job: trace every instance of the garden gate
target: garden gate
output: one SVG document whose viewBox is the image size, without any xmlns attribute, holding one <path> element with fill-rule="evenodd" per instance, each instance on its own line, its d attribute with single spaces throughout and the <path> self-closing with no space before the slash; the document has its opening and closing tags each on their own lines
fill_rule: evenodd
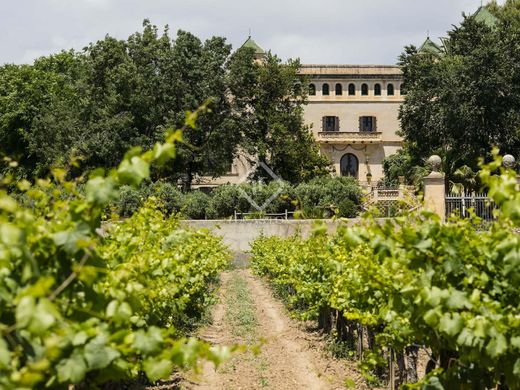
<svg viewBox="0 0 520 390">
<path fill-rule="evenodd" d="M 448 193 L 445 198 L 445 217 L 448 218 L 453 214 L 466 218 L 471 216 L 470 209 L 476 215 L 481 218 L 488 221 L 493 220 L 493 211 L 496 207 L 493 201 L 484 193 L 466 193 L 462 194 Z"/>
</svg>

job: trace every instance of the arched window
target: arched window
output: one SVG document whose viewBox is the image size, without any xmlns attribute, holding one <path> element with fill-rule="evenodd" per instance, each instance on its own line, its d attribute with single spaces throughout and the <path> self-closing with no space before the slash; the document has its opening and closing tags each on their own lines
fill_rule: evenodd
<svg viewBox="0 0 520 390">
<path fill-rule="evenodd" d="M 324 85 L 323 83 L 322 90 L 322 95 L 327 96 L 328 96 L 330 92 L 329 90 L 329 86 L 326 82 Z"/>
<path fill-rule="evenodd" d="M 356 89 L 354 84 L 352 83 L 351 82 L 348 86 L 348 95 L 351 96 L 355 96 L 356 92 Z"/>
<path fill-rule="evenodd" d="M 404 83 L 403 82 L 400 86 L 400 94 L 402 95 L 406 95 L 407 91 L 406 92 L 406 87 Z"/>
<path fill-rule="evenodd" d="M 309 95 L 313 96 L 316 95 L 316 88 L 314 84 L 310 84 L 309 87 Z"/>
<path fill-rule="evenodd" d="M 353 177 L 357 179 L 359 171 L 359 162 L 357 157 L 354 154 L 348 153 L 341 158 L 340 163 L 340 170 L 341 176 L 348 176 Z"/>
<path fill-rule="evenodd" d="M 361 95 L 364 96 L 368 96 L 368 85 L 364 83 L 363 85 L 362 83 L 361 90 Z"/>
<path fill-rule="evenodd" d="M 374 86 L 374 95 L 377 96 L 381 96 L 381 85 L 378 83 L 377 82 Z"/>
<path fill-rule="evenodd" d="M 337 83 L 335 87 L 335 93 L 337 96 L 341 96 L 342 94 L 342 85 L 339 83 Z"/>
<path fill-rule="evenodd" d="M 387 95 L 389 96 L 393 96 L 394 94 L 394 86 L 391 82 L 389 85 L 388 83 L 387 90 Z"/>
</svg>

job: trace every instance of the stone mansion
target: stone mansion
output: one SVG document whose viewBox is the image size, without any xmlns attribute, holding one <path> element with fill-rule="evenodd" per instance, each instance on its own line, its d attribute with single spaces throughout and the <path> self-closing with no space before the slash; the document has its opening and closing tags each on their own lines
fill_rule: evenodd
<svg viewBox="0 0 520 390">
<path fill-rule="evenodd" d="M 304 119 L 306 124 L 310 126 L 321 152 L 329 158 L 337 176 L 353 176 L 363 183 L 370 182 L 375 183 L 383 177 L 382 160 L 395 152 L 402 146 L 402 140 L 396 133 L 399 128 L 398 111 L 403 99 L 401 70 L 398 66 L 384 65 L 301 65 L 300 74 L 307 76 L 310 83 L 309 88 L 308 104 L 304 108 Z M 204 178 L 196 186 L 211 187 L 228 183 L 235 184 L 245 181 L 251 167 L 245 155 L 236 158 L 229 173 L 216 179 Z M 250 37 L 244 45 L 254 48 L 258 60 L 265 53 Z"/>
<path fill-rule="evenodd" d="M 376 182 L 383 177 L 382 160 L 397 151 L 401 146 L 402 140 L 396 133 L 399 128 L 398 111 L 403 100 L 402 91 L 402 73 L 398 66 L 378 65 L 303 65 L 300 72 L 310 79 L 308 103 L 304 111 L 305 122 L 311 126 L 313 133 L 322 153 L 330 158 L 337 175 L 355 177 L 361 182 Z"/>
<path fill-rule="evenodd" d="M 353 176 L 363 183 L 371 182 L 375 183 L 383 177 L 382 163 L 384 158 L 396 153 L 402 144 L 402 140 L 396 133 L 399 128 L 398 111 L 403 99 L 401 70 L 398 66 L 384 65 L 303 65 L 300 70 L 301 75 L 306 75 L 310 82 L 308 102 L 304 109 L 304 119 L 306 124 L 310 126 L 321 152 L 329 158 L 337 176 Z M 229 173 L 218 178 L 200 178 L 195 187 L 212 187 L 227 183 L 236 184 L 245 181 L 250 171 L 250 164 L 245 156 L 239 156 L 235 160 Z M 250 37 L 245 44 L 256 49 L 258 58 L 262 57 L 263 51 Z"/>
<path fill-rule="evenodd" d="M 304 108 L 304 120 L 311 128 L 322 153 L 330 159 L 337 176 L 353 176 L 363 184 L 376 183 L 383 178 L 382 162 L 387 157 L 397 152 L 402 146 L 402 138 L 397 134 L 400 127 L 398 116 L 400 106 L 404 100 L 403 76 L 400 67 L 395 65 L 301 65 L 300 74 L 307 76 L 309 83 L 308 103 Z M 219 178 L 207 180 L 203 186 L 213 186 L 226 183 L 241 183 L 251 167 L 245 157 L 239 157 L 234 162 L 230 173 Z M 438 45 L 428 37 L 417 51 L 439 55 L 444 52 L 444 39 Z M 478 21 L 490 26 L 496 25 L 498 19 L 482 6 L 472 15 Z M 243 45 L 255 49 L 255 57 L 259 62 L 265 54 L 264 50 L 249 37 Z"/>
</svg>

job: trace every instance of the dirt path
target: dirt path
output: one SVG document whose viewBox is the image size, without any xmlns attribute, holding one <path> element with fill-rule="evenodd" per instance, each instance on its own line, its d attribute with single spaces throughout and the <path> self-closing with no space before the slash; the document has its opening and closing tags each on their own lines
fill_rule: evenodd
<svg viewBox="0 0 520 390">
<path fill-rule="evenodd" d="M 323 341 L 318 334 L 311 333 L 304 331 L 299 323 L 289 318 L 281 302 L 274 298 L 266 285 L 247 270 L 234 270 L 223 274 L 219 303 L 214 308 L 212 325 L 201 331 L 201 337 L 209 342 L 219 345 L 229 345 L 235 343 L 255 345 L 263 341 L 258 355 L 249 352 L 238 354 L 217 370 L 209 363 L 203 365 L 201 375 L 191 374 L 181 387 L 187 389 L 237 390 L 242 389 L 344 389 L 348 387 L 358 389 L 366 389 L 361 377 L 354 364 L 347 361 L 334 359 L 324 352 Z"/>
</svg>

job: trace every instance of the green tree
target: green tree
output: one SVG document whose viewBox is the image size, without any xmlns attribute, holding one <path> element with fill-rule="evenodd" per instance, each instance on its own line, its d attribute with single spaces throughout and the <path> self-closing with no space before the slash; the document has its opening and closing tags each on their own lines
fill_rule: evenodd
<svg viewBox="0 0 520 390">
<path fill-rule="evenodd" d="M 243 148 L 258 161 L 266 163 L 278 176 L 290 182 L 295 183 L 328 173 L 329 160 L 320 154 L 309 127 L 304 124 L 303 115 L 303 107 L 306 102 L 306 94 L 302 86 L 302 80 L 298 74 L 300 62 L 291 60 L 284 64 L 276 55 L 268 52 L 261 62 L 254 62 L 254 50 L 245 47 L 238 50 L 231 60 L 230 71 L 240 74 L 229 85 L 234 98 L 233 103 L 239 112 L 244 112 L 242 124 L 244 138 L 242 144 Z M 270 181 L 270 177 L 260 168 L 255 175 Z"/>
<path fill-rule="evenodd" d="M 401 176 L 408 185 L 413 185 L 417 188 L 421 187 L 422 180 L 429 172 L 429 168 L 422 165 L 418 165 L 414 164 L 413 157 L 408 153 L 408 149 L 405 147 L 394 154 L 387 157 L 383 160 L 384 184 L 388 186 L 397 186 L 400 182 L 400 178 Z"/>
<path fill-rule="evenodd" d="M 487 4 L 486 6 L 488 10 L 492 12 L 495 16 L 503 18 L 516 17 L 516 18 L 520 17 L 520 0 L 507 0 L 501 5 L 497 4 L 496 0 L 494 0 Z"/>
<path fill-rule="evenodd" d="M 406 48 L 400 59 L 408 92 L 399 114 L 403 136 L 407 143 L 408 151 L 412 158 L 411 165 L 421 165 L 429 155 L 436 153 L 443 157 L 444 169 L 449 177 L 459 168 L 465 165 L 476 171 L 479 156 L 489 157 L 493 145 L 498 146 L 503 153 L 511 153 L 518 157 L 520 153 L 520 50 L 517 43 L 520 38 L 520 19 L 501 18 L 493 27 L 478 21 L 472 16 L 466 16 L 461 25 L 448 33 L 444 53 L 437 55 L 420 52 L 412 46 Z"/>
<path fill-rule="evenodd" d="M 82 67 L 82 59 L 78 54 L 71 51 L 64 52 L 37 60 L 33 66 L 25 65 L 5 65 L 0 68 L 0 152 L 4 155 L 15 159 L 20 163 L 19 175 L 28 176 L 45 173 L 51 163 L 61 156 L 65 157 L 75 141 L 75 132 L 70 129 L 75 126 L 73 113 L 79 97 L 72 81 L 78 78 Z"/>
<path fill-rule="evenodd" d="M 2 143 L 2 153 L 19 160 L 27 176 L 44 175 L 52 165 L 65 163 L 73 152 L 83 157 L 82 170 L 100 166 L 108 168 L 116 165 L 130 146 L 149 148 L 161 137 L 166 128 L 184 126 L 187 111 L 193 111 L 210 99 L 210 109 L 199 116 L 197 126 L 184 128 L 184 143 L 178 147 L 178 158 L 169 166 L 155 172 L 156 176 L 166 176 L 174 180 L 182 178 L 187 189 L 196 175 L 220 175 L 226 172 L 231 164 L 241 135 L 240 128 L 236 124 L 241 116 L 239 112 L 232 112 L 228 91 L 228 72 L 226 66 L 232 49 L 223 38 L 214 37 L 203 43 L 189 32 L 179 31 L 175 40 L 171 39 L 167 26 L 162 33 L 146 19 L 141 32 L 135 32 L 126 41 L 107 36 L 98 42 L 92 43 L 80 53 L 66 52 L 38 59 L 34 64 L 21 66 L 7 65 L 0 68 L 0 103 L 0 139 Z"/>
<path fill-rule="evenodd" d="M 108 36 L 86 48 L 85 52 L 87 67 L 84 78 L 82 81 L 84 102 L 80 110 L 80 116 L 84 126 L 78 147 L 86 158 L 85 167 L 97 166 L 112 167 L 130 146 L 151 146 L 157 124 L 153 114 L 161 107 L 150 98 L 150 90 L 158 81 L 148 73 L 143 65 L 147 59 L 142 52 L 138 53 L 134 42 L 140 34 L 136 33 L 126 41 L 113 38 Z M 152 38 L 141 40 L 142 46 L 148 46 L 148 52 L 154 51 L 153 58 L 158 59 L 159 55 L 157 47 L 152 45 Z M 145 22 L 143 35 L 150 36 L 152 28 Z M 141 54 L 144 58 L 140 62 L 136 60 Z"/>
<path fill-rule="evenodd" d="M 210 98 L 208 110 L 198 117 L 197 126 L 186 128 L 183 135 L 185 143 L 178 148 L 178 159 L 175 160 L 173 168 L 175 172 L 180 172 L 184 190 L 189 190 L 195 175 L 219 176 L 226 173 L 229 169 L 235 155 L 241 136 L 239 123 L 240 119 L 240 112 L 233 112 L 228 91 L 227 82 L 228 78 L 227 64 L 231 51 L 231 46 L 226 43 L 224 38 L 216 37 L 206 40 L 203 44 L 195 35 L 179 30 L 173 51 L 172 64 L 178 83 L 174 88 L 177 97 L 175 114 L 169 119 L 169 124 L 177 124 L 184 123 L 184 114 L 186 110 L 193 110 L 202 105 Z"/>
<path fill-rule="evenodd" d="M 319 154 L 309 130 L 303 125 L 302 111 L 305 95 L 294 90 L 299 63 L 291 61 L 284 65 L 276 56 L 269 54 L 261 66 L 253 61 L 253 52 L 243 49 L 231 54 L 231 47 L 222 37 L 213 37 L 203 42 L 194 35 L 181 30 L 172 40 L 167 26 L 162 32 L 145 19 L 142 31 L 134 33 L 125 41 L 108 36 L 87 46 L 82 52 L 69 51 L 36 60 L 33 65 L 6 65 L 0 68 L 0 153 L 19 160 L 22 176 L 44 176 L 53 165 L 64 165 L 74 156 L 82 158 L 81 167 L 73 169 L 72 174 L 79 174 L 97 167 L 112 168 L 131 146 L 151 148 L 167 129 L 184 126 L 183 143 L 179 144 L 175 161 L 152 172 L 152 178 L 182 182 L 184 190 L 188 190 L 196 176 L 220 176 L 227 173 L 240 147 L 273 167 L 283 178 L 295 182 L 323 172 L 328 162 Z M 186 113 L 206 104 L 208 109 L 199 115 L 196 123 L 189 121 L 185 127 Z"/>
<path fill-rule="evenodd" d="M 85 106 L 80 109 L 84 130 L 78 146 L 83 155 L 87 156 L 86 166 L 113 166 L 131 145 L 138 145 L 149 149 L 168 127 L 183 127 L 186 117 L 186 112 L 195 110 L 210 100 L 209 109 L 198 117 L 197 126 L 184 127 L 184 143 L 178 146 L 178 157 L 167 167 L 155 172 L 155 176 L 175 180 L 181 179 L 185 190 L 189 189 L 195 176 L 200 175 L 218 176 L 227 172 L 232 161 L 241 135 L 236 123 L 241 115 L 232 113 L 227 91 L 227 73 L 226 64 L 232 48 L 223 38 L 214 37 L 204 42 L 188 32 L 178 31 L 176 39 L 170 38 L 168 27 L 161 34 L 156 26 L 145 20 L 142 32 L 133 33 L 125 42 L 108 36 L 103 40 L 89 46 L 85 52 L 87 69 L 84 81 Z"/>
</svg>

